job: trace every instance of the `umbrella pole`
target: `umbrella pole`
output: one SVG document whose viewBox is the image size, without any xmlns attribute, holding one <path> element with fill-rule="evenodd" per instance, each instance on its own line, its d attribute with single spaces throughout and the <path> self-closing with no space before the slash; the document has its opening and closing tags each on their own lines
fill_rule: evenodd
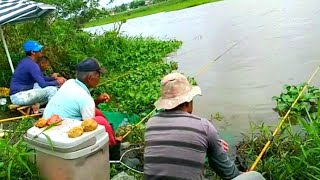
<svg viewBox="0 0 320 180">
<path fill-rule="evenodd" d="M 5 50 L 9 63 L 12 71 L 12 73 L 14 73 L 14 69 L 10 55 L 8 49 L 5 39 L 3 31 L 0 25 L 0 29 L 1 37 Z"/>
</svg>

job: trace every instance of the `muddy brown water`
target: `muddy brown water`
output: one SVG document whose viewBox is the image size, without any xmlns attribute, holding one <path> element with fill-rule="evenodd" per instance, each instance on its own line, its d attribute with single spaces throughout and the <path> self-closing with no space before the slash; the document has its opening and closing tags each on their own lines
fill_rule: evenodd
<svg viewBox="0 0 320 180">
<path fill-rule="evenodd" d="M 320 0 L 226 0 L 220 2 L 212 3 L 178 11 L 157 14 L 129 20 L 122 27 L 122 33 L 133 36 L 140 35 L 157 37 L 163 39 L 173 38 L 183 41 L 182 47 L 168 59 L 179 62 L 179 71 L 193 77 L 199 69 L 220 55 L 237 42 L 237 45 L 213 64 L 204 72 L 196 78 L 203 91 L 203 96 L 195 98 L 195 114 L 205 117 L 210 118 L 211 114 L 218 112 L 222 114 L 223 118 L 222 122 L 214 121 L 215 126 L 220 130 L 223 137 L 232 142 L 240 138 L 241 132 L 248 132 L 250 120 L 258 124 L 264 123 L 275 126 L 278 122 L 278 115 L 271 109 L 276 105 L 270 98 L 280 93 L 284 84 L 295 84 L 307 81 L 320 62 L 320 53 L 318 45 L 320 38 Z M 99 33 L 112 29 L 114 25 L 105 25 L 86 29 L 89 31 Z M 313 81 L 313 85 L 320 85 L 320 72 Z"/>
</svg>

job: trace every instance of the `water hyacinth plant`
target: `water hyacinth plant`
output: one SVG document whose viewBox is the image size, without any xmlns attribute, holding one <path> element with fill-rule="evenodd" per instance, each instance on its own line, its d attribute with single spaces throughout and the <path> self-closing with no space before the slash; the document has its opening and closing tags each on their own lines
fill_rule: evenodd
<svg viewBox="0 0 320 180">
<path fill-rule="evenodd" d="M 288 120 L 294 120 L 291 122 L 297 122 L 297 118 L 303 118 L 307 120 L 308 120 L 307 114 L 305 110 L 306 109 L 307 111 L 313 119 L 315 118 L 318 111 L 318 102 L 320 99 L 320 89 L 314 86 L 307 86 L 307 88 L 300 98 L 295 106 L 293 107 L 291 112 L 288 118 Z M 284 85 L 283 90 L 284 88 L 284 92 L 282 92 L 279 96 L 275 96 L 271 99 L 277 102 L 277 106 L 273 109 L 280 115 L 278 116 L 283 117 L 289 109 L 302 90 L 305 85 L 305 83 L 298 85 Z"/>
</svg>

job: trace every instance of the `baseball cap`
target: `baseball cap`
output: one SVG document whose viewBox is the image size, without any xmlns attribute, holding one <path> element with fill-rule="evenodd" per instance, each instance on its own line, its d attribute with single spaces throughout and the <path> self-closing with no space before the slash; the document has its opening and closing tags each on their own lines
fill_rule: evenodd
<svg viewBox="0 0 320 180">
<path fill-rule="evenodd" d="M 38 52 L 42 50 L 43 48 L 44 47 L 37 42 L 32 40 L 29 40 L 25 42 L 23 46 L 23 48 L 25 52 L 32 52 L 30 51 Z"/>
<path fill-rule="evenodd" d="M 77 71 L 82 72 L 86 72 L 97 71 L 101 73 L 106 73 L 106 69 L 105 69 L 99 65 L 98 61 L 94 58 L 87 58 L 85 59 L 79 63 L 77 64 L 76 69 Z"/>
</svg>

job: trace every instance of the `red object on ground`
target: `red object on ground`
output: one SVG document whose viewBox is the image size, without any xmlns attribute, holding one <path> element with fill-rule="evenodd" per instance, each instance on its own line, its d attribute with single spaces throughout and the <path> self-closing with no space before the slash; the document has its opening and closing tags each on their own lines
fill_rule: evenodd
<svg viewBox="0 0 320 180">
<path fill-rule="evenodd" d="M 108 133 L 109 137 L 109 146 L 111 147 L 117 144 L 114 131 L 113 130 L 110 124 L 107 119 L 100 110 L 96 108 L 95 111 L 95 117 L 93 119 L 99 124 L 104 126 L 107 133 Z"/>
</svg>

